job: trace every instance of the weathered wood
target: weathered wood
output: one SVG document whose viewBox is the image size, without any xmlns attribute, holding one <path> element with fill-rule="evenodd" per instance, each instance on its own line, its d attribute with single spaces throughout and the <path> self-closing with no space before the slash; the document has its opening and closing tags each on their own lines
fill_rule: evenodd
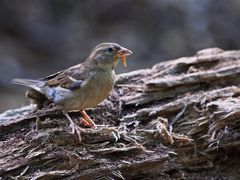
<svg viewBox="0 0 240 180">
<path fill-rule="evenodd" d="M 240 179 L 240 168 L 239 149 L 240 139 L 240 51 L 225 51 L 216 48 L 199 51 L 194 57 L 186 57 L 157 64 L 150 69 L 140 70 L 119 75 L 116 86 L 111 96 L 96 108 L 87 111 L 99 126 L 96 130 L 82 127 L 82 143 L 79 143 L 77 135 L 72 135 L 68 126 L 67 121 L 57 107 L 47 107 L 37 113 L 34 106 L 28 106 L 14 110 L 10 110 L 0 115 L 0 176 L 4 179 L 18 178 L 25 179 L 133 179 L 189 178 Z M 79 121 L 79 112 L 71 112 L 71 116 L 75 121 Z M 80 121 L 78 125 L 83 126 Z"/>
</svg>

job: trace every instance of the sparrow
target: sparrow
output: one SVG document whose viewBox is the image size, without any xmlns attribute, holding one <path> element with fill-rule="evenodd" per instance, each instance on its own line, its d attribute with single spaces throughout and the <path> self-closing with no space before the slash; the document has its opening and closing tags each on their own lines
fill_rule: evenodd
<svg viewBox="0 0 240 180">
<path fill-rule="evenodd" d="M 13 83 L 29 87 L 26 93 L 26 97 L 36 104 L 37 104 L 37 109 L 41 109 L 47 104 L 52 103 L 61 107 L 63 112 L 63 113 L 70 123 L 71 132 L 72 134 L 77 133 L 81 143 L 80 127 L 74 123 L 68 113 L 76 110 L 80 111 L 84 118 L 80 118 L 84 124 L 92 128 L 96 128 L 94 121 L 89 117 L 85 111 L 86 109 L 95 107 L 105 99 L 106 99 L 113 88 L 115 83 L 115 74 L 114 69 L 120 60 L 121 60 L 124 66 L 127 67 L 126 56 L 132 55 L 132 51 L 123 47 L 116 43 L 110 43 L 106 42 L 98 45 L 93 49 L 88 57 L 84 62 L 71 67 L 67 69 L 38 80 L 26 79 L 13 79 Z"/>
</svg>

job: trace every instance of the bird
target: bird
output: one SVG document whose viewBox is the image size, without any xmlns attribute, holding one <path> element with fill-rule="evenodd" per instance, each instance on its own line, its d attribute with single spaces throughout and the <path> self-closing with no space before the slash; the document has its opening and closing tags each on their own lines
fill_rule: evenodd
<svg viewBox="0 0 240 180">
<path fill-rule="evenodd" d="M 32 103 L 37 104 L 37 109 L 41 109 L 47 104 L 52 103 L 61 107 L 63 113 L 70 123 L 71 133 L 73 134 L 77 133 L 81 143 L 81 129 L 72 119 L 69 115 L 69 112 L 77 110 L 82 114 L 84 118 L 80 118 L 85 125 L 93 128 L 97 128 L 94 122 L 87 114 L 85 110 L 96 106 L 108 97 L 114 86 L 116 79 L 116 77 L 114 69 L 120 60 L 125 67 L 127 68 L 126 57 L 131 55 L 132 51 L 116 43 L 106 42 L 96 45 L 84 62 L 46 77 L 38 80 L 18 78 L 12 80 L 12 83 L 25 86 L 29 88 L 26 92 L 26 97 L 32 101 Z"/>
</svg>

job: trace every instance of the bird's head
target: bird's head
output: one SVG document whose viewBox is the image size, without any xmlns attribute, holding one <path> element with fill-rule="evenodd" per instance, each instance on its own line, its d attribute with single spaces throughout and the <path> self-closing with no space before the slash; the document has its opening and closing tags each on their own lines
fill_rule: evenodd
<svg viewBox="0 0 240 180">
<path fill-rule="evenodd" d="M 94 48 L 91 53 L 87 60 L 88 61 L 92 63 L 95 67 L 104 68 L 114 68 L 118 63 L 120 59 L 125 67 L 127 66 L 126 60 L 126 56 L 128 56 L 132 54 L 132 51 L 129 50 L 123 47 L 116 43 L 101 43 Z"/>
</svg>

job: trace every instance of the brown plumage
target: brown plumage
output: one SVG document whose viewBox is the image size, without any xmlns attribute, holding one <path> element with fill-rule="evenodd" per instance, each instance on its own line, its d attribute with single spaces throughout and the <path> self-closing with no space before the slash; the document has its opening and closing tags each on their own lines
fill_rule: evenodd
<svg viewBox="0 0 240 180">
<path fill-rule="evenodd" d="M 65 115 L 70 122 L 70 125 L 72 129 L 72 133 L 77 132 L 80 140 L 80 128 L 72 121 L 67 112 L 73 110 L 79 110 L 84 116 L 83 122 L 87 125 L 91 127 L 96 127 L 94 123 L 90 118 L 85 112 L 84 109 L 91 108 L 97 105 L 101 102 L 108 96 L 110 91 L 114 88 L 115 78 L 114 68 L 121 58 L 124 65 L 126 65 L 125 58 L 133 53 L 131 51 L 115 43 L 103 43 L 96 46 L 92 51 L 87 59 L 82 63 L 74 66 L 62 71 L 56 73 L 45 78 L 39 80 L 19 79 L 14 79 L 13 82 L 22 85 L 32 88 L 27 91 L 26 96 L 30 99 L 36 104 L 38 108 L 42 108 L 47 104 L 51 102 L 61 106 Z"/>
</svg>

